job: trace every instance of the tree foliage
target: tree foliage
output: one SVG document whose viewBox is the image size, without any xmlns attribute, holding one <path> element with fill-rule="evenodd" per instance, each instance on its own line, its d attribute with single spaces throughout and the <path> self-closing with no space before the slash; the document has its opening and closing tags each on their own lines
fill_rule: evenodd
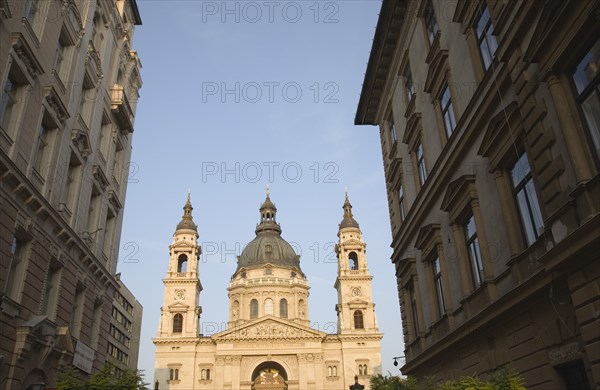
<svg viewBox="0 0 600 390">
<path fill-rule="evenodd" d="M 428 390 L 524 390 L 523 381 L 515 370 L 505 368 L 495 372 L 486 379 L 482 379 L 475 376 L 468 376 L 453 380 L 448 380 L 440 383 L 436 383 L 430 379 L 424 384 L 418 388 L 424 388 Z M 417 382 L 414 378 L 405 379 L 390 375 L 384 376 L 379 374 L 371 377 L 371 390 L 417 390 Z"/>
<path fill-rule="evenodd" d="M 146 390 L 148 385 L 144 380 L 144 373 L 140 370 L 124 370 L 120 371 L 120 375 L 115 375 L 116 367 L 114 364 L 107 362 L 102 369 L 87 379 L 82 378 L 81 372 L 73 366 L 68 367 L 58 373 L 57 384 L 57 390 L 112 390 L 116 389 L 123 390 Z"/>
</svg>

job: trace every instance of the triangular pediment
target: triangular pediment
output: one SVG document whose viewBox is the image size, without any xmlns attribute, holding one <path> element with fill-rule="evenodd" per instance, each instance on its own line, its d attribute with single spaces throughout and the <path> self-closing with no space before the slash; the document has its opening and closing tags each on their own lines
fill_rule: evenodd
<svg viewBox="0 0 600 390">
<path fill-rule="evenodd" d="M 180 247 L 192 248 L 196 246 L 195 245 L 188 241 L 183 240 L 175 242 L 171 246 L 171 248 Z"/>
<path fill-rule="evenodd" d="M 167 306 L 169 310 L 169 311 L 173 312 L 186 311 L 189 307 L 190 306 L 180 302 L 176 302 Z"/>
<path fill-rule="evenodd" d="M 369 302 L 363 299 L 360 298 L 356 298 L 352 300 L 347 303 L 351 306 L 365 306 L 369 304 Z"/>
<path fill-rule="evenodd" d="M 310 328 L 310 327 L 294 323 L 290 321 L 271 316 L 266 316 L 245 324 L 238 326 L 232 328 L 214 335 L 211 337 L 217 342 L 221 341 L 250 340 L 285 340 L 322 338 L 326 336 L 326 333 Z"/>
</svg>

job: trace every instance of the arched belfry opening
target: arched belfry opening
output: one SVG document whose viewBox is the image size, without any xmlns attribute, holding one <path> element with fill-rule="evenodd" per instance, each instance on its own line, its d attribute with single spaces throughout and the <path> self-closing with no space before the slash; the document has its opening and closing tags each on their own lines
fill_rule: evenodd
<svg viewBox="0 0 600 390">
<path fill-rule="evenodd" d="M 349 266 L 351 270 L 358 270 L 359 268 L 358 261 L 358 257 L 356 252 L 350 252 L 349 255 Z"/>
<path fill-rule="evenodd" d="M 287 382 L 288 380 L 287 373 L 283 367 L 279 363 L 271 361 L 267 361 L 258 365 L 254 370 L 252 374 L 252 390 L 287 390 Z"/>
<path fill-rule="evenodd" d="M 188 259 L 187 255 L 183 254 L 181 254 L 180 256 L 179 254 L 178 261 L 177 272 L 187 272 Z"/>
</svg>

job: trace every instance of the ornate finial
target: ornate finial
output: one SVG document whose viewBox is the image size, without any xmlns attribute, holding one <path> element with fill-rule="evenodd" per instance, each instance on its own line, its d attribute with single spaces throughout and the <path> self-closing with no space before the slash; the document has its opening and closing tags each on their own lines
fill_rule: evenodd
<svg viewBox="0 0 600 390">
<path fill-rule="evenodd" d="M 269 184 L 267 184 L 266 189 L 266 196 L 269 197 L 270 195 L 270 191 Z"/>
<path fill-rule="evenodd" d="M 183 208 L 184 212 L 181 222 L 177 225 L 177 230 L 182 229 L 191 229 L 196 230 L 197 228 L 193 221 L 192 212 L 193 208 L 191 204 L 191 192 L 188 188 L 187 200 Z"/>
<path fill-rule="evenodd" d="M 345 198 L 348 202 L 348 187 L 345 187 Z"/>
<path fill-rule="evenodd" d="M 348 193 L 347 189 L 346 192 L 345 201 L 343 207 L 344 212 L 343 219 L 339 226 L 340 228 L 349 227 L 354 227 L 358 228 L 359 227 L 358 223 L 354 220 L 352 212 L 352 206 L 349 200 Z"/>
</svg>

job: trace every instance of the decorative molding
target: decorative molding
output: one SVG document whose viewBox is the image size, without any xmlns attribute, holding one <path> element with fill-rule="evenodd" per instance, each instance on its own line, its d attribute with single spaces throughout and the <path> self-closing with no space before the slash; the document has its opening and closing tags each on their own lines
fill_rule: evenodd
<svg viewBox="0 0 600 390">
<path fill-rule="evenodd" d="M 13 33 L 12 38 L 12 47 L 18 58 L 22 63 L 24 65 L 29 77 L 32 79 L 34 79 L 39 75 L 43 73 L 43 69 L 41 65 L 35 56 L 33 51 L 27 43 L 24 37 L 21 33 Z"/>
<path fill-rule="evenodd" d="M 59 95 L 56 91 L 53 86 L 45 86 L 43 90 L 44 95 L 47 103 L 49 107 L 53 112 L 54 115 L 60 122 L 64 124 L 65 120 L 69 118 L 70 116 L 66 107 L 62 102 Z"/>
</svg>

